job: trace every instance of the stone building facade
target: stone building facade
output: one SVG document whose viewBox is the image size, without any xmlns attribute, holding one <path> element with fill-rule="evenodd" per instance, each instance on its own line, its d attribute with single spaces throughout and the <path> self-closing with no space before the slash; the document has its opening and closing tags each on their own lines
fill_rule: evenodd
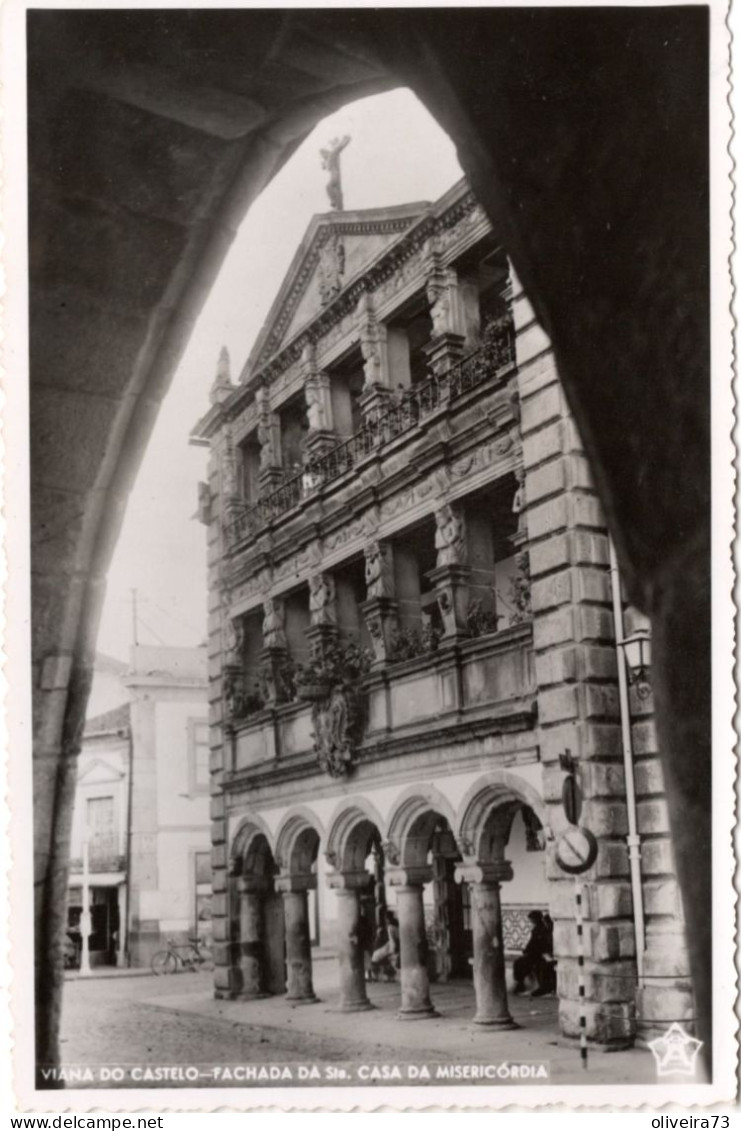
<svg viewBox="0 0 741 1131">
<path fill-rule="evenodd" d="M 205 649 L 142 645 L 132 646 L 129 666 L 105 658 L 93 683 L 92 705 L 115 699 L 118 705 L 86 720 L 75 798 L 67 913 L 68 934 L 80 957 L 83 931 L 88 936 L 90 965 L 148 967 L 153 954 L 171 937 L 183 943 L 195 934 L 210 940 L 211 872 L 210 868 L 208 711 Z"/>
<path fill-rule="evenodd" d="M 608 534 L 585 457 L 562 390 L 549 343 L 482 209 L 462 181 L 436 202 L 314 217 L 237 384 L 222 354 L 207 411 L 192 436 L 210 448 L 209 481 L 200 488 L 199 513 L 208 530 L 213 918 L 216 995 L 247 999 L 270 992 L 312 1000 L 311 937 L 337 949 L 340 1008 L 367 1009 L 360 920 L 380 921 L 393 903 L 400 923 L 400 1017 L 423 1019 L 434 1011 L 434 980 L 474 976 L 477 1024 L 508 1027 L 505 951 L 519 947 L 527 909 L 548 909 L 555 923 L 560 1028 L 568 1038 L 580 1032 L 574 882 L 555 860 L 558 838 L 568 825 L 561 795 L 571 758 L 584 804 L 579 821 L 598 839 L 597 861 L 583 877 L 586 1024 L 589 1040 L 609 1047 L 645 1039 L 675 1019 L 691 1026 L 693 1005 L 650 697 L 631 687 L 627 713 L 621 710 Z M 627 744 L 635 777 L 634 834 L 626 793 Z M 640 858 L 640 882 L 631 884 L 628 844 Z"/>
</svg>

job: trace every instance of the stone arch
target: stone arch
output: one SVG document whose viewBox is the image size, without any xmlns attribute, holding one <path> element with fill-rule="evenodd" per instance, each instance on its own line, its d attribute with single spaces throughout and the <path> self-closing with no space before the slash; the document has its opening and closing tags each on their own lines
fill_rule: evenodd
<svg viewBox="0 0 741 1131">
<path fill-rule="evenodd" d="M 271 837 L 265 822 L 255 816 L 248 816 L 241 822 L 233 839 L 229 857 L 230 874 L 235 877 L 254 877 L 268 880 L 272 878 L 275 868 L 273 847 Z"/>
<path fill-rule="evenodd" d="M 329 824 L 325 855 L 330 866 L 339 872 L 359 872 L 364 870 L 371 840 L 375 833 L 384 839 L 385 824 L 374 806 L 364 798 L 354 797 L 344 800 L 338 807 Z"/>
<path fill-rule="evenodd" d="M 275 858 L 277 866 L 284 874 L 294 876 L 304 876 L 310 874 L 320 843 L 324 836 L 322 825 L 314 813 L 308 807 L 300 806 L 290 810 L 281 821 L 275 839 Z"/>
<path fill-rule="evenodd" d="M 411 787 L 402 793 L 393 810 L 388 825 L 388 834 L 386 844 L 386 856 L 390 864 L 398 863 L 403 866 L 417 866 L 426 864 L 429 843 L 440 816 L 444 817 L 451 830 L 455 830 L 455 814 L 453 808 L 441 792 L 433 786 L 424 784 Z"/>
<path fill-rule="evenodd" d="M 506 771 L 498 771 L 484 775 L 475 781 L 469 789 L 459 807 L 455 831 L 464 856 L 477 858 L 489 854 L 489 848 L 484 845 L 484 836 L 491 834 L 506 841 L 514 815 L 519 807 L 526 806 L 532 809 L 543 826 L 547 825 L 547 812 L 545 802 L 533 787 L 517 775 Z"/>
<path fill-rule="evenodd" d="M 30 97 L 35 103 L 29 150 L 32 178 L 45 186 L 45 207 L 32 215 L 35 262 L 31 288 L 35 422 L 34 660 L 41 754 L 35 768 L 36 892 L 39 1061 L 56 1063 L 65 896 L 64 882 L 77 745 L 87 698 L 94 634 L 104 577 L 128 492 L 161 399 L 208 284 L 247 205 L 320 113 L 374 88 L 389 74 L 412 87 L 453 136 L 482 203 L 496 222 L 555 350 L 635 600 L 654 616 L 657 710 L 680 870 L 703 1038 L 710 1042 L 710 883 L 695 843 L 710 838 L 710 672 L 708 644 L 708 337 L 706 248 L 706 31 L 701 10 L 630 13 L 642 22 L 641 49 L 629 58 L 613 49 L 621 15 L 588 12 L 578 21 L 553 10 L 510 35 L 511 13 L 479 10 L 462 26 L 457 13 L 375 12 L 262 13 L 244 35 L 245 13 L 219 17 L 217 43 L 222 82 L 239 70 L 219 110 L 185 40 L 209 38 L 196 13 L 168 13 L 173 35 L 156 26 L 157 60 L 144 76 L 134 70 L 151 11 L 111 32 L 112 13 L 42 12 L 29 23 Z M 126 117 L 145 108 L 166 148 L 167 131 L 195 125 L 202 149 L 198 162 L 183 162 L 181 179 L 146 169 L 159 191 L 142 194 L 158 206 L 149 213 L 95 197 L 111 191 L 124 198 L 143 175 Z M 120 248 L 151 249 L 151 258 L 126 273 L 107 256 L 77 256 L 80 196 L 126 227 L 115 240 Z M 316 93 L 316 75 L 285 68 L 295 86 L 261 114 L 242 83 L 285 50 L 311 58 L 319 42 L 327 86 Z M 578 93 L 560 109 L 558 131 L 527 84 L 512 82 L 525 71 L 544 92 L 558 87 L 575 49 L 589 63 L 582 68 L 590 97 Z M 632 194 L 637 169 L 642 179 L 641 208 L 606 247 L 599 236 L 615 206 Z M 85 521 L 50 532 L 46 515 L 59 506 L 59 484 Z M 611 171 L 603 193 L 584 192 L 584 159 L 595 152 Z M 612 441 L 617 406 L 643 406 L 631 419 L 632 457 Z M 76 144 L 93 153 L 97 131 L 116 176 L 90 176 L 90 161 L 77 159 Z M 544 214 L 537 173 L 560 169 L 562 190 Z M 86 99 L 86 134 L 60 127 L 71 99 Z M 53 293 L 63 263 L 65 287 L 77 296 L 62 315 Z M 676 72 L 688 77 L 681 92 L 655 113 L 657 91 L 673 89 Z M 157 81 L 188 62 L 187 99 L 180 105 L 179 81 Z M 608 380 L 593 381 L 593 357 L 616 358 Z M 563 230 L 574 230 L 574 246 L 599 248 L 599 254 L 568 255 Z M 94 444 L 46 442 L 58 432 L 84 438 L 86 428 Z M 457 36 L 481 50 L 449 51 L 453 19 Z M 668 246 L 681 258 L 669 280 L 663 268 Z M 501 117 L 497 92 L 505 89 L 514 112 Z M 173 213 L 166 239 L 159 234 L 158 216 Z M 674 385 L 678 371 L 690 375 L 677 398 Z M 105 410 L 94 385 L 106 380 Z M 588 296 L 578 317 L 573 294 Z M 667 325 L 665 335 L 650 333 L 657 320 Z M 688 603 L 705 615 L 684 616 Z M 571 50 L 553 51 L 558 36 Z M 659 375 L 648 389 L 644 373 Z"/>
</svg>

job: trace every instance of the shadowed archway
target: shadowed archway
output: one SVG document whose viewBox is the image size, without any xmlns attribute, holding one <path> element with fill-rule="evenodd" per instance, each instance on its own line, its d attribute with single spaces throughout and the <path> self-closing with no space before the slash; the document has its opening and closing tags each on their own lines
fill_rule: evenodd
<svg viewBox="0 0 741 1131">
<path fill-rule="evenodd" d="M 39 1063 L 56 1063 L 70 815 L 95 635 L 107 568 L 130 487 L 162 398 L 205 294 L 247 207 L 318 119 L 353 98 L 399 84 L 410 85 L 453 137 L 474 190 L 499 232 L 555 349 L 558 366 L 616 540 L 632 600 L 652 616 L 656 702 L 679 872 L 682 883 L 702 1039 L 710 1041 L 710 796 L 707 47 L 708 12 L 700 7 L 634 10 L 436 11 L 269 12 L 39 11 L 28 14 L 33 532 L 33 604 L 36 947 Z"/>
</svg>

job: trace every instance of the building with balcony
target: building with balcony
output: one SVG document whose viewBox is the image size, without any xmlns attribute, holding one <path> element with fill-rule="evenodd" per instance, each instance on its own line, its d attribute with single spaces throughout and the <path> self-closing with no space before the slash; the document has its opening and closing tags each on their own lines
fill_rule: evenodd
<svg viewBox="0 0 741 1131">
<path fill-rule="evenodd" d="M 79 962 L 86 921 L 89 965 L 145 966 L 168 936 L 182 942 L 195 934 L 210 938 L 211 873 L 210 868 L 208 714 L 205 649 L 138 646 L 131 649 L 130 666 L 104 659 L 91 702 L 109 701 L 118 694 L 119 705 L 86 720 L 75 797 L 68 903 L 68 934 L 77 954 L 69 947 L 68 964 Z"/>
<path fill-rule="evenodd" d="M 621 681 L 614 614 L 623 608 L 602 513 L 549 344 L 492 228 L 464 181 L 436 202 L 352 212 L 338 209 L 313 219 L 239 379 L 233 384 L 226 352 L 220 357 L 208 411 L 193 431 L 193 441 L 210 447 L 209 479 L 199 490 L 199 514 L 208 531 L 213 907 L 216 995 L 247 1000 L 270 992 L 313 1001 L 311 941 L 336 950 L 339 1008 L 368 1009 L 363 950 L 395 906 L 400 928 L 399 1017 L 420 1020 L 434 1013 L 435 982 L 473 977 L 479 1026 L 510 1027 L 505 959 L 526 941 L 530 909 L 548 911 L 553 920 L 561 1031 L 575 1038 L 584 1007 L 588 1039 L 605 1047 L 630 1043 L 677 1019 L 691 1026 L 693 1005 L 650 694 Z M 562 793 L 569 771 L 577 782 L 575 820 L 596 839 L 598 857 L 582 878 L 583 933 L 577 931 L 573 877 L 555 859 L 559 839 L 569 826 Z M 579 995 L 579 939 L 584 947 L 584 1000 Z"/>
</svg>

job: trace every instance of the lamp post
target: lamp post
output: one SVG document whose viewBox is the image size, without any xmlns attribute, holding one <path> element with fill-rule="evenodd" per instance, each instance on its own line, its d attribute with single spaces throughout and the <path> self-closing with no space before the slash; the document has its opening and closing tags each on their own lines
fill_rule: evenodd
<svg viewBox="0 0 741 1131">
<path fill-rule="evenodd" d="M 651 688 L 649 675 L 651 666 L 651 639 L 649 630 L 645 628 L 638 628 L 628 636 L 617 642 L 623 651 L 628 671 L 628 679 L 631 685 L 635 686 L 637 695 L 642 699 L 646 699 L 651 692 Z"/>
</svg>

